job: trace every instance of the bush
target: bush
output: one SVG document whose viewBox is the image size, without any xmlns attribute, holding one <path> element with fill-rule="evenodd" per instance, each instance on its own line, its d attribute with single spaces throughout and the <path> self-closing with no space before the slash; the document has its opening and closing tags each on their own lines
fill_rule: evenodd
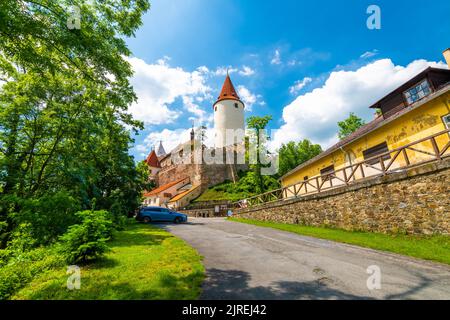
<svg viewBox="0 0 450 320">
<path fill-rule="evenodd" d="M 8 299 L 18 290 L 23 287 L 32 280 L 35 276 L 53 268 L 62 266 L 63 262 L 60 256 L 58 256 L 52 248 L 45 248 L 41 247 L 15 256 L 10 255 L 8 250 L 0 250 L 0 256 L 4 255 L 9 262 L 0 267 L 0 300 Z"/>
<path fill-rule="evenodd" d="M 111 238 L 113 228 L 110 214 L 106 211 L 82 211 L 76 213 L 76 216 L 80 218 L 82 223 L 70 226 L 68 232 L 61 237 L 60 236 L 61 243 L 59 251 L 65 258 L 68 263 L 83 263 L 99 257 L 109 250 L 109 249 L 105 242 Z"/>
<path fill-rule="evenodd" d="M 50 244 L 57 240 L 59 236 L 65 233 L 69 226 L 79 222 L 75 214 L 80 209 L 77 201 L 65 191 L 59 191 L 59 192 L 42 196 L 38 198 L 24 199 L 17 198 L 16 202 L 20 209 L 18 212 L 10 213 L 9 216 L 15 224 L 13 225 L 29 224 L 28 231 L 31 237 L 36 240 L 35 243 L 36 246 Z"/>
</svg>

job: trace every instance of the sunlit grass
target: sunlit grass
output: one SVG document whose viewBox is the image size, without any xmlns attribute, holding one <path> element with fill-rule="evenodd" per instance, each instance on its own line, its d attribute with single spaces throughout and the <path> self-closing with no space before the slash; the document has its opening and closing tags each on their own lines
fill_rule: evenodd
<svg viewBox="0 0 450 320">
<path fill-rule="evenodd" d="M 201 256 L 192 248 L 180 239 L 163 230 L 150 225 L 136 223 L 127 227 L 126 231 L 118 232 L 115 238 L 110 244 L 112 251 L 95 263 L 81 267 L 81 285 L 80 290 L 68 290 L 66 285 L 68 277 L 66 269 L 52 270 L 36 278 L 28 285 L 16 294 L 12 299 L 196 299 L 200 293 L 200 286 L 204 277 L 204 269 L 201 263 Z"/>
<path fill-rule="evenodd" d="M 441 235 L 425 236 L 399 235 L 390 235 L 367 232 L 357 232 L 321 227 L 315 227 L 293 224 L 289 224 L 269 222 L 240 218 L 229 218 L 230 221 L 245 223 L 263 227 L 268 227 L 313 237 L 341 242 L 379 250 L 391 252 L 418 258 L 435 261 L 447 264 L 450 264 L 450 236 Z"/>
</svg>

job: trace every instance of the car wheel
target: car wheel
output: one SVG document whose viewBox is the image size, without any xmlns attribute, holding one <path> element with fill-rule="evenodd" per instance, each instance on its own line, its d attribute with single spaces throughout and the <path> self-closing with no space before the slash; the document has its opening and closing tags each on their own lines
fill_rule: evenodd
<svg viewBox="0 0 450 320">
<path fill-rule="evenodd" d="M 144 217 L 143 220 L 144 223 L 150 223 L 151 222 L 151 218 L 149 217 Z"/>
<path fill-rule="evenodd" d="M 180 217 L 176 217 L 174 221 L 174 223 L 179 224 L 181 221 Z"/>
</svg>

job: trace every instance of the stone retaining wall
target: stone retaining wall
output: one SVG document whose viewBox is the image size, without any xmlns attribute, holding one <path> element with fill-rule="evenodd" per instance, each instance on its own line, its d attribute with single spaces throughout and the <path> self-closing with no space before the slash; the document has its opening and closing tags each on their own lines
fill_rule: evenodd
<svg viewBox="0 0 450 320">
<path fill-rule="evenodd" d="M 288 200 L 284 200 L 239 210 L 235 212 L 238 217 L 268 221 L 300 224 L 314 226 L 324 226 L 340 228 L 348 230 L 360 230 L 383 233 L 434 234 L 443 234 L 450 235 L 450 159 L 448 159 L 423 165 L 403 171 L 375 178 L 368 178 L 348 186 L 333 189 L 323 193 L 310 195 Z"/>
<path fill-rule="evenodd" d="M 223 217 L 227 215 L 225 214 L 217 214 L 214 212 L 214 208 L 210 208 L 208 209 L 204 209 L 184 210 L 180 210 L 179 212 L 186 214 L 190 217 L 199 217 L 206 218 L 219 217 Z"/>
</svg>

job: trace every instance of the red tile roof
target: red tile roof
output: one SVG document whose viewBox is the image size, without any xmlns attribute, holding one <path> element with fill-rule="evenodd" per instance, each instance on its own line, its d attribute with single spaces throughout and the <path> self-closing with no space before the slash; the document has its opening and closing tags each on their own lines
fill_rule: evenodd
<svg viewBox="0 0 450 320">
<path fill-rule="evenodd" d="M 145 161 L 148 165 L 152 167 L 161 168 L 161 166 L 155 151 L 153 149 L 150 154 L 148 156 Z"/>
<path fill-rule="evenodd" d="M 144 194 L 144 197 L 147 197 L 159 194 L 160 193 L 186 180 L 189 181 L 189 177 L 185 177 L 183 178 L 170 183 L 166 184 L 148 192 Z"/>
<path fill-rule="evenodd" d="M 241 101 L 234 87 L 228 74 L 227 75 L 223 85 L 221 92 L 216 102 L 216 103 L 223 100 L 232 100 Z"/>
</svg>

